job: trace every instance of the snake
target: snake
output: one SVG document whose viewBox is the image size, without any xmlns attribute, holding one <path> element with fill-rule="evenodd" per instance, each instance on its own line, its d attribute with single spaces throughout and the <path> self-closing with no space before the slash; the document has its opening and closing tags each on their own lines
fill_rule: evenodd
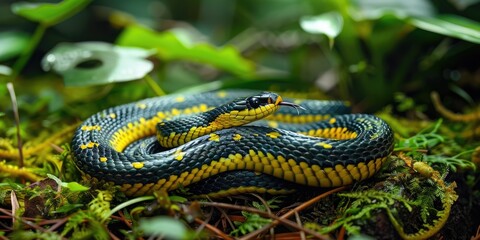
<svg viewBox="0 0 480 240">
<path fill-rule="evenodd" d="M 379 171 L 393 150 L 393 131 L 385 121 L 371 114 L 352 113 L 349 104 L 343 101 L 284 98 L 275 93 L 250 90 L 223 90 L 191 94 L 174 94 L 146 99 L 106 109 L 87 118 L 75 131 L 71 145 L 75 164 L 87 179 L 116 185 L 128 196 L 142 196 L 158 191 L 169 191 L 185 189 L 194 195 L 220 197 L 251 192 L 274 194 L 289 194 L 304 187 L 323 188 L 343 186 L 367 179 Z"/>
</svg>

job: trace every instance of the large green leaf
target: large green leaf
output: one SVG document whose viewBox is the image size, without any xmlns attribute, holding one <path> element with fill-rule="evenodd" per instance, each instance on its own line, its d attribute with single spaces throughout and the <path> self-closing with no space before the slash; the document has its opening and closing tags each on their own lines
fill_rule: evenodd
<svg viewBox="0 0 480 240">
<path fill-rule="evenodd" d="M 12 11 L 15 13 L 32 21 L 41 23 L 49 26 L 54 25 L 66 19 L 75 14 L 84 8 L 92 0 L 65 0 L 61 2 L 56 4 L 48 3 L 37 3 L 21 2 L 12 4 Z"/>
<path fill-rule="evenodd" d="M 467 41 L 475 43 L 480 44 L 480 23 L 459 16 L 449 15 L 443 15 L 445 16 L 429 17 L 413 17 L 409 19 L 410 23 L 418 28 L 443 35 L 461 39 Z"/>
<path fill-rule="evenodd" d="M 138 48 L 117 47 L 107 43 L 99 42 L 85 42 L 76 44 L 66 43 L 62 43 L 58 45 L 48 53 L 45 56 L 42 61 L 42 66 L 45 71 L 52 70 L 62 75 L 66 86 L 83 86 L 135 80 L 142 78 L 153 69 L 153 64 L 149 61 L 144 59 L 153 54 L 153 52 Z"/>
<path fill-rule="evenodd" d="M 23 32 L 13 31 L 10 31 L 6 32 L 1 32 L 0 35 L 0 61 L 4 61 L 16 56 L 21 53 L 24 48 L 28 45 L 29 35 Z"/>
<path fill-rule="evenodd" d="M 158 57 L 166 61 L 179 60 L 187 60 L 212 65 L 220 69 L 242 76 L 252 76 L 254 73 L 254 64 L 250 61 L 242 57 L 238 51 L 233 46 L 228 46 L 217 48 L 207 43 L 187 44 L 183 42 L 172 32 L 168 32 L 158 33 L 144 27 L 138 26 L 130 26 L 121 34 L 117 42 L 119 45 L 140 47 L 148 49 L 156 49 Z"/>
<path fill-rule="evenodd" d="M 335 39 L 341 31 L 343 27 L 343 18 L 340 13 L 336 12 L 330 12 L 315 16 L 306 16 L 301 18 L 300 23 L 301 26 L 304 31 L 314 34 L 324 34 L 328 37 L 330 42 L 330 46 L 332 46 L 334 37 Z"/>
</svg>

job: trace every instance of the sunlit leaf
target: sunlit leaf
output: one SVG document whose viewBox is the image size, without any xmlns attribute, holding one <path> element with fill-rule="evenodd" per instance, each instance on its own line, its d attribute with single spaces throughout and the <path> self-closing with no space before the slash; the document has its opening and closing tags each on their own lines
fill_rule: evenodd
<svg viewBox="0 0 480 240">
<path fill-rule="evenodd" d="M 8 76 L 12 73 L 12 69 L 9 67 L 4 65 L 0 65 L 0 75 L 3 75 Z"/>
<path fill-rule="evenodd" d="M 145 59 L 154 53 L 153 52 L 137 48 L 118 47 L 107 43 L 99 42 L 85 42 L 76 44 L 66 43 L 62 43 L 58 45 L 47 54 L 42 61 L 42 66 L 45 71 L 52 70 L 62 75 L 66 86 L 83 86 L 135 80 L 142 78 L 153 69 L 153 63 Z"/>
<path fill-rule="evenodd" d="M 435 17 L 412 17 L 409 22 L 413 25 L 421 29 L 439 34 L 461 39 L 467 41 L 475 43 L 480 43 L 480 23 L 458 16 L 439 16 Z"/>
<path fill-rule="evenodd" d="M 395 15 L 400 18 L 405 18 L 411 16 L 425 16 L 423 17 L 432 16 L 435 14 L 434 8 L 430 1 L 426 0 L 360 0 L 353 0 L 352 2 L 355 7 L 356 5 L 356 11 L 352 11 L 352 17 L 358 20 L 369 19 L 377 19 L 387 14 Z"/>
<path fill-rule="evenodd" d="M 330 12 L 319 15 L 315 16 L 306 16 L 301 18 L 300 23 L 301 26 L 304 31 L 314 34 L 325 34 L 329 38 L 330 42 L 330 46 L 332 46 L 333 40 L 341 31 L 343 27 L 343 17 L 337 12 Z"/>
<path fill-rule="evenodd" d="M 155 217 L 146 219 L 141 219 L 139 222 L 139 227 L 146 235 L 155 236 L 161 236 L 168 239 L 184 239 L 187 234 L 187 228 L 179 221 L 175 219 L 168 217 L 164 216 Z"/>
<path fill-rule="evenodd" d="M 0 61 L 8 60 L 9 59 L 16 56 L 22 52 L 22 51 L 27 45 L 29 41 L 29 35 L 23 32 L 14 31 L 11 31 L 7 32 L 1 32 L 0 35 Z"/>
<path fill-rule="evenodd" d="M 92 0 L 65 0 L 57 4 L 49 3 L 40 3 L 20 2 L 12 4 L 12 11 L 16 14 L 32 21 L 41 23 L 47 25 L 54 25 L 66 19 L 75 14 L 84 8 Z"/>
<path fill-rule="evenodd" d="M 233 46 L 227 46 L 218 48 L 206 43 L 198 43 L 190 45 L 183 42 L 172 32 L 168 32 L 158 33 L 144 27 L 131 25 L 120 36 L 117 41 L 118 45 L 139 47 L 149 49 L 156 49 L 158 57 L 166 61 L 179 60 L 187 60 L 212 65 L 218 68 L 232 73 L 237 75 L 248 76 L 254 74 L 254 64 L 250 61 L 242 57 L 238 51 Z"/>
</svg>

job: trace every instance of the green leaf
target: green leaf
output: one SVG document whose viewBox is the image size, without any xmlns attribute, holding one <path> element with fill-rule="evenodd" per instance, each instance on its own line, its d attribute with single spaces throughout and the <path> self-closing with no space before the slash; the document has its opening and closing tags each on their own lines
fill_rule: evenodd
<svg viewBox="0 0 480 240">
<path fill-rule="evenodd" d="M 84 206 L 84 204 L 66 204 L 61 206 L 51 213 L 57 213 L 55 214 L 62 213 L 67 213 L 79 208 L 80 208 Z"/>
<path fill-rule="evenodd" d="M 235 236 L 242 235 L 249 233 L 261 228 L 267 224 L 271 223 L 271 219 L 267 219 L 260 216 L 258 214 L 250 213 L 243 211 L 242 210 L 242 214 L 245 218 L 245 220 L 243 223 L 235 222 L 236 225 L 238 225 L 238 228 L 232 231 L 230 234 Z"/>
<path fill-rule="evenodd" d="M 480 44 L 480 23 L 459 16 L 449 15 L 443 15 L 445 16 L 429 17 L 412 17 L 408 22 L 418 28 L 443 35 L 461 39 L 467 41 L 475 43 Z"/>
<path fill-rule="evenodd" d="M 7 32 L 1 32 L 0 35 L 0 49 L 0 61 L 4 61 L 16 56 L 19 55 L 22 51 L 28 44 L 30 36 L 27 33 L 15 31 L 9 31 Z"/>
<path fill-rule="evenodd" d="M 71 190 L 69 191 L 76 192 L 85 191 L 89 189 L 89 187 L 86 187 L 76 182 L 69 182 L 61 186 L 67 187 L 67 188 Z"/>
<path fill-rule="evenodd" d="M 143 231 L 145 235 L 156 236 L 161 236 L 168 239 L 183 239 L 188 235 L 187 229 L 184 224 L 177 220 L 169 217 L 163 216 L 155 217 L 144 219 L 140 219 L 139 224 L 139 229 Z"/>
<path fill-rule="evenodd" d="M 153 54 L 153 52 L 137 48 L 118 47 L 107 43 L 99 42 L 86 42 L 77 44 L 66 43 L 62 43 L 58 45 L 48 53 L 45 56 L 42 61 L 42 66 L 45 71 L 52 70 L 62 75 L 66 86 L 84 86 L 136 80 L 142 78 L 153 69 L 153 63 L 144 59 Z"/>
<path fill-rule="evenodd" d="M 447 36 L 456 38 L 475 43 L 480 43 L 480 23 L 455 15 L 436 15 L 432 4 L 425 0 L 404 0 L 400 1 L 394 0 L 369 0 L 363 1 L 359 0 L 355 0 L 354 3 L 357 7 L 357 11 L 352 14 L 353 17 L 358 20 L 370 19 L 378 19 L 386 15 L 392 15 L 418 28 L 431 32 Z"/>
<path fill-rule="evenodd" d="M 85 191 L 89 189 L 89 188 L 82 185 L 76 182 L 63 182 L 57 177 L 51 174 L 47 174 L 48 178 L 52 179 L 53 180 L 60 186 L 66 188 L 68 188 L 70 191 L 75 192 Z"/>
<path fill-rule="evenodd" d="M 4 65 L 0 65 L 0 75 L 3 75 L 7 76 L 11 75 L 12 71 L 13 70 L 9 67 Z"/>
<path fill-rule="evenodd" d="M 91 0 L 65 0 L 57 4 L 47 3 L 37 3 L 21 2 L 12 4 L 12 11 L 16 14 L 32 21 L 41 23 L 48 26 L 54 25 L 72 16 L 84 8 Z"/>
<path fill-rule="evenodd" d="M 188 199 L 180 196 L 174 195 L 173 196 L 169 196 L 170 201 L 181 203 L 183 203 L 187 201 L 188 201 Z"/>
<path fill-rule="evenodd" d="M 254 63 L 242 57 L 238 51 L 233 46 L 227 46 L 218 48 L 206 43 L 187 44 L 186 41 L 182 41 L 172 32 L 168 32 L 158 33 L 144 27 L 132 25 L 122 32 L 117 41 L 118 45 L 139 47 L 149 49 L 156 49 L 158 58 L 166 61 L 181 60 L 185 60 L 208 64 L 240 76 L 252 76 L 254 73 Z"/>
<path fill-rule="evenodd" d="M 392 15 L 396 16 L 401 19 L 412 16 L 421 16 L 425 17 L 432 16 L 435 14 L 434 8 L 430 1 L 426 0 L 359 0 L 353 0 L 352 3 L 357 8 L 352 13 L 352 17 L 357 20 L 372 19 L 377 19 L 382 17 L 386 15 Z"/>
<path fill-rule="evenodd" d="M 328 37 L 330 42 L 330 46 L 334 45 L 333 44 L 333 39 L 338 36 L 341 31 L 343 27 L 343 18 L 341 14 L 337 12 L 330 12 L 315 16 L 306 16 L 301 18 L 300 23 L 303 30 L 309 33 L 316 34 L 324 34 Z"/>
</svg>

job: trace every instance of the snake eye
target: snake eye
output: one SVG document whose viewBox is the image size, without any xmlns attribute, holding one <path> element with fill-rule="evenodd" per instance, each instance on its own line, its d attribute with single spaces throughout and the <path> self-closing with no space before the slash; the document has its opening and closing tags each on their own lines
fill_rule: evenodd
<svg viewBox="0 0 480 240">
<path fill-rule="evenodd" d="M 259 99 L 256 97 L 249 97 L 251 98 L 247 98 L 247 102 L 249 107 L 254 108 L 256 108 L 260 106 L 260 99 Z"/>
<path fill-rule="evenodd" d="M 269 104 L 273 104 L 274 101 L 273 100 L 270 96 L 267 100 L 268 105 Z"/>
</svg>

